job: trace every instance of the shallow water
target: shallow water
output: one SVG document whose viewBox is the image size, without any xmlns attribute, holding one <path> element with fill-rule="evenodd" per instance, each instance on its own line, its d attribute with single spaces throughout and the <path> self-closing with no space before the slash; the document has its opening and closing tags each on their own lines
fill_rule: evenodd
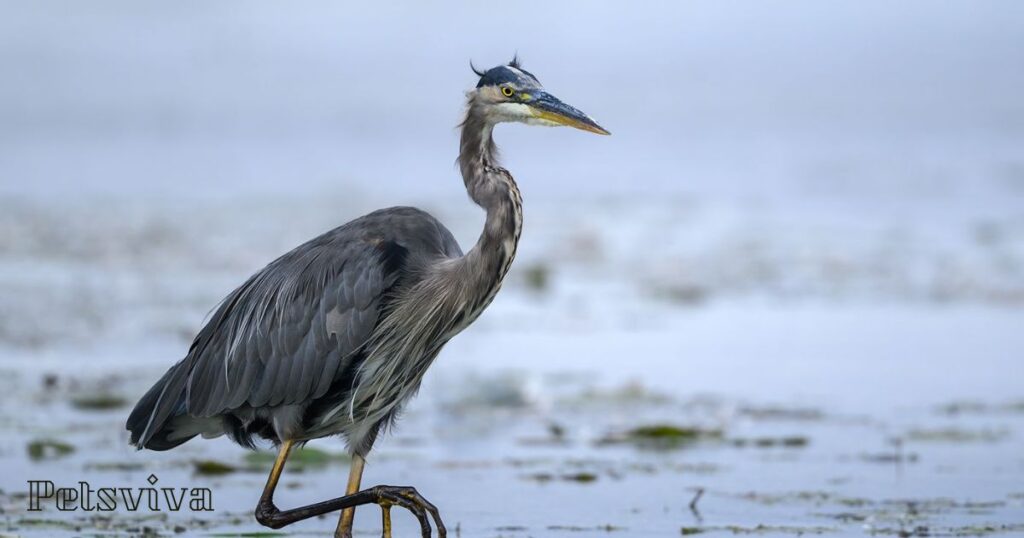
<svg viewBox="0 0 1024 538">
<path fill-rule="evenodd" d="M 833 366 L 792 373 L 793 382 L 759 375 L 768 370 L 755 364 L 774 355 L 749 355 L 745 387 L 758 378 L 764 386 L 753 393 L 735 385 L 729 363 L 744 360 L 726 348 L 710 358 L 696 353 L 678 360 L 698 367 L 693 380 L 684 366 L 671 373 L 641 350 L 633 356 L 636 371 L 601 375 L 569 363 L 546 368 L 524 363 L 510 370 L 508 360 L 479 361 L 471 376 L 458 361 L 440 361 L 395 434 L 380 441 L 365 475 L 368 483 L 412 484 L 440 507 L 448 525 L 462 536 L 580 536 L 609 534 L 663 536 L 686 530 L 728 535 L 747 530 L 770 536 L 806 533 L 896 535 L 925 527 L 931 535 L 974 534 L 988 528 L 1010 534 L 1024 531 L 1024 452 L 1020 451 L 1024 401 L 1006 397 L 1018 383 L 980 385 L 961 377 L 959 393 L 934 390 L 909 396 L 891 386 L 920 387 L 931 365 L 924 359 L 913 372 L 859 365 L 884 382 L 882 387 L 842 373 L 852 367 L 841 353 L 819 362 L 833 362 Z M 170 453 L 131 452 L 120 429 L 126 409 L 83 411 L 69 405 L 66 394 L 94 390 L 104 382 L 121 394 L 137 394 L 158 372 L 151 363 L 110 380 L 103 357 L 82 356 L 80 360 L 101 364 L 87 374 L 60 376 L 55 388 L 43 388 L 40 374 L 53 366 L 45 363 L 7 374 L 3 389 L 10 400 L 34 402 L 17 415 L 3 416 L 4 508 L 8 532 L 34 536 L 74 535 L 65 525 L 95 525 L 83 512 L 58 514 L 51 505 L 39 514 L 25 512 L 24 481 L 49 479 L 67 486 L 84 479 L 94 486 L 143 487 L 149 473 L 158 474 L 161 486 L 211 488 L 216 510 L 213 514 L 170 513 L 166 520 L 117 516 L 110 532 L 128 532 L 142 524 L 172 535 L 176 526 L 191 534 L 259 531 L 249 515 L 265 476 L 260 470 L 249 470 L 245 452 L 224 440 L 193 441 Z M 336 495 L 344 487 L 345 462 L 331 462 L 286 475 L 278 504 L 291 506 Z M 622 440 L 623 432 L 649 424 L 667 424 L 721 431 L 721 435 L 667 446 Z M 29 440 L 52 437 L 73 445 L 74 454 L 32 462 L 24 449 Z M 844 342 L 828 341 L 829 325 L 846 323 L 847 316 L 816 312 L 819 345 L 839 350 Z M 334 525 L 334 518 L 321 518 L 285 529 L 296 535 L 326 534 Z M 883 340 L 894 332 L 890 322 L 871 329 L 842 331 L 850 339 Z M 211 460 L 240 469 L 222 476 L 196 475 L 194 463 Z M 356 525 L 367 536 L 379 525 L 376 508 L 363 508 Z M 985 364 L 995 379 L 1010 379 L 1016 365 L 1009 359 Z M 748 346 L 785 352 L 773 342 L 748 332 Z M 412 518 L 396 513 L 396 524 L 403 536 L 415 533 Z M 700 375 L 700 363 L 725 364 L 716 377 Z M 340 451 L 338 441 L 323 440 L 310 445 L 321 450 Z M 859 392 L 870 405 L 839 403 Z M 613 333 L 589 337 L 611 344 L 623 335 Z M 590 354 L 594 362 L 620 356 L 611 348 L 608 355 Z M 467 336 L 464 349 L 488 339 Z M 737 318 L 757 318 L 746 309 L 733 311 Z M 692 511 L 688 506 L 699 488 L 704 491 Z M 452 349 L 453 358 L 474 355 Z M 946 377 L 957 377 L 963 370 L 947 370 Z M 995 332 L 978 337 L 1002 338 Z"/>
<path fill-rule="evenodd" d="M 831 245 L 795 234 L 769 212 L 757 232 L 713 209 L 686 201 L 613 206 L 597 199 L 576 214 L 535 209 L 534 226 L 569 221 L 568 231 L 525 237 L 523 253 L 503 293 L 478 323 L 448 344 L 395 433 L 380 440 L 367 469 L 366 483 L 411 484 L 441 508 L 447 524 L 461 536 L 674 535 L 678 533 L 789 535 L 927 532 L 936 535 L 1019 534 L 1024 523 L 1024 393 L 1018 376 L 1024 314 L 1015 301 L 1019 275 L 1005 272 L 997 295 L 982 263 L 964 286 L 947 286 L 928 266 L 930 243 L 879 267 L 850 253 L 856 269 L 783 283 L 751 271 L 723 278 L 719 269 L 754 263 L 780 273 L 823 262 L 815 248 L 858 253 L 890 240 L 887 231 L 836 224 Z M 251 210 L 225 211 L 218 204 L 189 208 L 184 221 L 174 203 L 119 207 L 70 230 L 60 224 L 92 212 L 87 205 L 57 209 L 21 204 L 22 218 L 10 220 L 2 273 L 7 309 L 26 304 L 7 326 L 0 414 L 4 532 L 29 536 L 76 535 L 79 527 L 105 533 L 205 534 L 259 532 L 250 515 L 266 473 L 226 439 L 193 441 L 167 454 L 130 451 L 122 425 L 130 403 L 182 353 L 210 304 L 250 269 L 330 218 L 333 204 L 299 200 L 282 206 L 252 200 L 264 218 L 259 224 L 244 221 Z M 152 472 L 162 486 L 211 488 L 215 511 L 211 514 L 118 512 L 112 522 L 97 521 L 92 513 L 26 512 L 27 480 L 50 480 L 69 487 L 85 479 L 94 487 L 143 487 Z M 627 251 L 666 218 L 681 214 L 725 244 L 738 233 L 766 237 L 768 256 L 737 249 L 707 257 L 682 236 L 644 265 L 632 263 Z M 278 503 L 291 506 L 339 495 L 347 472 L 345 461 L 333 460 L 286 476 Z M 660 424 L 721 433 L 669 447 L 621 442 L 636 427 Z M 1016 254 L 1017 237 L 1009 234 L 994 245 L 960 241 L 954 255 L 966 260 L 986 257 L 992 248 Z M 27 447 L 41 438 L 69 443 L 73 453 L 33 460 Z M 295 535 L 327 535 L 335 522 L 328 516 L 284 529 Z M 588 225 L 621 217 L 635 229 L 612 234 L 587 234 Z M 356 527 L 365 536 L 380 528 L 376 508 L 363 508 Z M 98 394 L 125 398 L 111 410 L 76 409 Z M 692 267 L 697 262 L 715 270 L 677 280 L 667 266 Z M 227 465 L 236 470 L 216 477 L 196 472 L 200 460 Z M 473 228 L 475 215 L 457 212 L 445 218 L 458 230 Z M 415 532 L 413 518 L 394 512 L 402 536 Z M 320 440 L 311 447 L 340 454 L 339 440 Z M 259 234 L 228 233 L 249 227 Z"/>
</svg>

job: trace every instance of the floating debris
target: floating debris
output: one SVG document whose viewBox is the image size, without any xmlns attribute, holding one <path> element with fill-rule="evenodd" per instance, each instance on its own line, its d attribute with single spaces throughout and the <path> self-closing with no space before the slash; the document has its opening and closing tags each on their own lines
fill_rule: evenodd
<svg viewBox="0 0 1024 538">
<path fill-rule="evenodd" d="M 778 493 L 749 492 L 738 495 L 738 498 L 768 506 L 781 504 L 800 503 L 809 503 L 815 505 L 833 504 L 842 506 L 855 507 L 870 505 L 871 501 L 862 498 L 848 497 L 825 491 L 801 491 Z"/>
<path fill-rule="evenodd" d="M 664 405 L 672 402 L 673 398 L 669 395 L 653 391 L 638 381 L 632 381 L 609 389 L 597 388 L 588 388 L 575 395 L 561 399 L 559 403 L 565 405 L 582 405 L 609 404 L 618 406 L 625 405 Z"/>
<path fill-rule="evenodd" d="M 955 416 L 964 415 L 999 414 L 1011 414 L 1024 413 L 1024 401 L 1012 401 L 999 404 L 990 404 L 979 401 L 968 400 L 950 402 L 936 407 L 936 412 L 943 415 Z"/>
<path fill-rule="evenodd" d="M 812 408 L 804 408 L 777 406 L 766 406 L 762 407 L 746 406 L 738 408 L 738 414 L 758 420 L 816 421 L 824 419 L 825 415 L 821 410 Z"/>
<path fill-rule="evenodd" d="M 934 429 L 916 429 L 909 431 L 906 435 L 907 441 L 920 442 L 944 442 L 959 443 L 982 442 L 997 442 L 1008 438 L 1008 432 L 1004 430 L 992 430 L 988 429 L 972 430 L 954 427 Z"/>
<path fill-rule="evenodd" d="M 803 448 L 809 444 L 809 438 L 802 436 L 789 436 L 785 437 L 767 437 L 745 438 L 735 438 L 729 440 L 733 446 L 742 447 L 752 446 L 758 448 L 771 448 L 775 447 L 794 448 Z"/>
<path fill-rule="evenodd" d="M 707 530 L 722 531 L 726 531 L 736 534 L 763 535 L 775 535 L 782 534 L 800 536 L 811 534 L 817 535 L 837 532 L 837 529 L 829 527 L 823 527 L 813 526 L 811 527 L 799 526 L 759 524 L 753 527 L 748 527 L 733 525 L 718 527 L 708 527 Z"/>
<path fill-rule="evenodd" d="M 649 285 L 648 293 L 651 297 L 675 304 L 687 306 L 700 306 L 707 302 L 712 294 L 712 288 L 699 283 L 681 282 L 675 283 L 657 283 Z"/>
<path fill-rule="evenodd" d="M 901 451 L 895 452 L 869 453 L 860 454 L 859 459 L 865 462 L 872 463 L 881 463 L 885 464 L 900 463 L 916 463 L 920 460 L 918 454 L 914 453 L 905 453 Z"/>
<path fill-rule="evenodd" d="M 13 529 L 22 528 L 41 528 L 60 529 L 64 530 L 75 531 L 77 526 L 73 522 L 63 521 L 55 519 L 31 518 L 21 518 L 13 521 Z"/>
<path fill-rule="evenodd" d="M 1024 524 L 983 524 L 979 525 L 970 525 L 951 527 L 931 527 L 919 525 L 911 529 L 886 527 L 870 527 L 866 529 L 873 535 L 889 535 L 901 537 L 949 536 L 960 537 L 973 537 L 997 534 L 1002 535 L 1009 535 L 1024 532 Z"/>
</svg>

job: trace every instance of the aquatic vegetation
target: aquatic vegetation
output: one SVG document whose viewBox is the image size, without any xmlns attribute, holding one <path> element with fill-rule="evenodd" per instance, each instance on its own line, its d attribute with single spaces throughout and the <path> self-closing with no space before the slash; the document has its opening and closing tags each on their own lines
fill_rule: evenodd
<svg viewBox="0 0 1024 538">
<path fill-rule="evenodd" d="M 975 537 L 993 535 L 1016 535 L 1024 531 L 1024 524 L 983 524 L 979 525 L 949 526 L 934 526 L 918 525 L 909 529 L 902 527 L 871 527 L 867 529 L 873 535 L 884 535 L 897 536 L 901 538 L 917 536 L 925 537 L 932 536 Z"/>
<path fill-rule="evenodd" d="M 544 472 L 523 475 L 522 478 L 541 483 L 545 483 L 557 480 L 568 482 L 572 482 L 584 484 L 588 484 L 598 480 L 598 475 L 594 473 L 584 471 L 582 472 L 567 473 L 558 475 L 552 473 Z"/>
<path fill-rule="evenodd" d="M 38 439 L 29 442 L 26 448 L 28 456 L 31 460 L 44 460 L 57 459 L 71 454 L 75 452 L 75 447 L 68 443 L 51 439 Z"/>
<path fill-rule="evenodd" d="M 120 396 L 106 393 L 99 393 L 101 394 L 83 395 L 71 399 L 71 405 L 76 409 L 88 411 L 106 411 L 120 409 L 126 407 L 128 403 L 126 399 Z"/>
<path fill-rule="evenodd" d="M 15 521 L 15 525 L 19 527 L 45 527 L 56 528 L 73 529 L 74 525 L 66 521 L 56 519 L 36 518 L 20 518 Z"/>
<path fill-rule="evenodd" d="M 193 462 L 194 472 L 200 475 L 215 476 L 233 473 L 237 471 L 236 467 L 220 462 L 212 460 L 201 460 Z"/>
<path fill-rule="evenodd" d="M 722 440 L 723 432 L 718 429 L 679 426 L 668 424 L 651 424 L 653 425 L 640 426 L 624 432 L 614 433 L 607 435 L 598 441 L 597 445 L 631 444 L 641 448 L 666 449 L 679 448 L 699 441 L 714 440 Z"/>
<path fill-rule="evenodd" d="M 588 472 L 579 472 L 570 474 L 562 475 L 562 480 L 563 480 L 581 483 L 590 483 L 595 481 L 599 478 L 596 474 Z"/>
<path fill-rule="evenodd" d="M 534 292 L 542 292 L 547 291 L 550 285 L 550 279 L 551 269 L 548 265 L 541 263 L 536 263 L 526 267 L 523 271 L 523 276 L 527 287 Z"/>
</svg>

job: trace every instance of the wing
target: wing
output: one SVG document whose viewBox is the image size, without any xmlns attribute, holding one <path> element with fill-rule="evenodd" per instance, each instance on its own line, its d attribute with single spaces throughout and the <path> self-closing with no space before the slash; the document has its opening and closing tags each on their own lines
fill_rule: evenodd
<svg viewBox="0 0 1024 538">
<path fill-rule="evenodd" d="M 189 354 L 196 359 L 186 386 L 186 409 L 190 415 L 204 417 L 245 406 L 258 407 L 292 404 L 322 395 L 346 360 L 351 360 L 376 325 L 385 291 L 394 285 L 400 271 L 388 270 L 385 260 L 390 254 L 402 258 L 401 247 L 395 243 L 356 238 L 311 244 L 272 264 L 255 275 L 227 298 L 195 341 Z"/>
<path fill-rule="evenodd" d="M 413 208 L 391 208 L 366 215 L 310 241 L 272 262 L 225 298 L 196 337 L 186 358 L 173 368 L 151 392 L 159 390 L 141 437 L 141 447 L 170 416 L 183 413 L 205 418 L 245 406 L 258 408 L 307 402 L 325 394 L 333 381 L 351 365 L 376 327 L 390 291 L 402 280 L 416 277 L 422 265 L 443 257 L 458 256 L 462 254 L 450 232 L 429 214 Z"/>
</svg>

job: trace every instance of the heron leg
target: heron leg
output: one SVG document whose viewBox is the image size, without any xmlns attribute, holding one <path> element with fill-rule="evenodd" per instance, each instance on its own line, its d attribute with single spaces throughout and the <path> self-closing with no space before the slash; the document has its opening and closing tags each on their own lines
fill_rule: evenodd
<svg viewBox="0 0 1024 538">
<path fill-rule="evenodd" d="M 346 496 L 355 494 L 359 491 L 361 479 L 365 463 L 364 458 L 356 453 L 352 458 L 349 477 L 346 492 Z M 343 510 L 335 532 L 335 538 L 351 538 L 354 518 L 354 508 L 347 508 Z M 387 514 L 388 508 L 383 508 Z"/>
<path fill-rule="evenodd" d="M 277 529 L 293 523 L 335 511 L 368 504 L 375 504 L 388 509 L 392 506 L 398 506 L 409 510 L 419 521 L 423 538 L 428 538 L 432 535 L 428 514 L 433 518 L 439 537 L 446 538 L 446 530 L 436 507 L 424 498 L 412 487 L 391 486 L 381 485 L 340 497 L 301 507 L 282 511 L 273 503 L 273 495 L 293 444 L 290 440 L 282 444 L 263 493 L 255 510 L 255 517 L 260 524 L 267 527 Z"/>
<path fill-rule="evenodd" d="M 382 538 L 392 538 L 392 531 L 390 513 L 390 506 L 386 505 L 381 505 L 382 513 Z"/>
</svg>

